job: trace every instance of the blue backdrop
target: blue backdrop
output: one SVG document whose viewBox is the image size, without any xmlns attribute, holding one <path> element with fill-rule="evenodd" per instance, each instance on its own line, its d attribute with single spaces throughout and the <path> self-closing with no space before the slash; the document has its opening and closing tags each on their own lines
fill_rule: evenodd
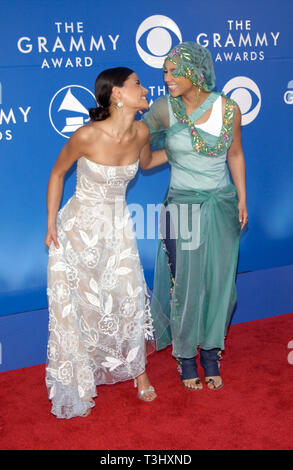
<svg viewBox="0 0 293 470">
<path fill-rule="evenodd" d="M 46 288 L 47 249 L 43 244 L 46 230 L 46 188 L 50 172 L 60 150 L 74 130 L 88 121 L 87 109 L 94 104 L 93 92 L 95 78 L 101 70 L 114 66 L 129 66 L 135 70 L 144 86 L 149 90 L 148 97 L 150 102 L 165 93 L 161 67 L 166 53 L 179 41 L 194 40 L 209 48 L 214 59 L 218 91 L 223 90 L 240 104 L 243 115 L 243 146 L 246 159 L 249 220 L 249 229 L 242 239 L 238 272 L 251 271 L 293 264 L 292 169 L 293 62 L 292 51 L 293 37 L 291 21 L 293 14 L 292 0 L 223 1 L 211 0 L 207 3 L 187 0 L 148 0 L 144 2 L 109 0 L 66 1 L 0 0 L 0 120 L 1 180 L 0 285 L 1 315 L 39 309 L 47 307 Z M 130 186 L 127 197 L 129 203 L 160 203 L 168 185 L 169 168 L 165 167 L 148 173 L 140 171 L 135 181 Z M 139 239 L 138 244 L 148 284 L 152 287 L 156 240 Z M 62 204 L 73 193 L 75 182 L 75 170 L 67 174 Z"/>
</svg>

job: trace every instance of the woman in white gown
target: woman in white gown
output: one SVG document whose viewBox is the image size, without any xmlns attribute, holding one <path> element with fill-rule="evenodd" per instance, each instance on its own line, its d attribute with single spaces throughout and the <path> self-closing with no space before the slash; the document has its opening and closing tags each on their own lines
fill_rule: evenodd
<svg viewBox="0 0 293 470">
<path fill-rule="evenodd" d="M 48 223 L 45 243 L 49 248 L 48 278 L 49 324 L 48 361 L 46 371 L 46 381 L 49 397 L 52 402 L 52 413 L 59 418 L 71 418 L 75 416 L 88 416 L 93 408 L 97 385 L 135 379 L 139 398 L 145 401 L 151 401 L 157 396 L 145 372 L 146 356 L 146 343 L 154 338 L 147 289 L 138 252 L 131 219 L 126 205 L 125 194 L 128 182 L 133 179 L 138 169 L 139 159 L 149 152 L 148 136 L 149 132 L 145 124 L 134 120 L 137 111 L 149 108 L 146 99 L 147 90 L 141 85 L 136 74 L 128 68 L 119 67 L 102 72 L 96 80 L 95 91 L 98 107 L 90 110 L 91 122 L 77 130 L 62 149 L 50 175 L 47 194 Z M 58 213 L 62 193 L 64 175 L 77 160 L 77 183 L 75 193 Z"/>
</svg>

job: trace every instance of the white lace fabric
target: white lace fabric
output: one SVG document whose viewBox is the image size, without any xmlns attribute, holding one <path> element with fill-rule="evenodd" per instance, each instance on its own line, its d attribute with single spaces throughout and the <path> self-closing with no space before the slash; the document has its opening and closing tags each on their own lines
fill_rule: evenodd
<svg viewBox="0 0 293 470">
<path fill-rule="evenodd" d="M 49 397 L 52 402 L 52 413 L 59 418 L 70 418 L 83 415 L 94 404 L 91 398 L 97 396 L 96 385 L 109 384 L 134 378 L 144 372 L 146 361 L 146 341 L 154 340 L 148 293 L 139 256 L 131 218 L 126 204 L 125 195 L 128 182 L 135 176 L 138 168 L 138 162 L 125 166 L 104 166 L 81 157 L 77 165 L 77 183 L 75 193 L 63 208 L 58 212 L 57 223 L 59 249 L 52 243 L 49 250 L 48 277 L 49 325 L 48 358 L 46 373 L 46 381 Z"/>
</svg>

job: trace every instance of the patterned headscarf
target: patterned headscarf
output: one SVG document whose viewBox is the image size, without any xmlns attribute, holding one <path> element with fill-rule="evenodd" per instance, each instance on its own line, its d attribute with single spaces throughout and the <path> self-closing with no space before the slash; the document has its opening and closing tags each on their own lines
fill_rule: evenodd
<svg viewBox="0 0 293 470">
<path fill-rule="evenodd" d="M 172 49 L 165 60 L 168 60 L 176 65 L 176 69 L 173 73 L 174 77 L 182 76 L 190 80 L 195 85 L 207 92 L 211 92 L 215 88 L 216 80 L 211 53 L 204 47 L 194 42 L 182 42 Z"/>
<path fill-rule="evenodd" d="M 194 42 L 185 42 L 178 45 L 170 51 L 166 59 L 172 62 L 177 68 L 171 73 L 176 77 L 182 76 L 190 80 L 193 84 L 206 92 L 210 93 L 215 87 L 216 81 L 212 59 L 210 52 L 205 48 Z M 197 154 L 209 157 L 216 157 L 223 154 L 229 147 L 231 143 L 233 135 L 233 123 L 237 105 L 234 101 L 227 97 L 226 98 L 225 110 L 221 132 L 214 145 L 210 145 L 204 141 L 197 129 L 193 119 L 186 115 L 186 109 L 181 97 L 173 97 L 169 97 L 173 112 L 179 123 L 186 124 L 189 128 L 192 144 Z"/>
</svg>

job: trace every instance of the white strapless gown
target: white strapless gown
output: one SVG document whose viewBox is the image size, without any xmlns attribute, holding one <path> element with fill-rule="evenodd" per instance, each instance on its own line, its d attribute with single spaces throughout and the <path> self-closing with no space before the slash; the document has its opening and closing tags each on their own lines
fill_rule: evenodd
<svg viewBox="0 0 293 470">
<path fill-rule="evenodd" d="M 146 360 L 146 349 L 145 340 L 153 340 L 153 331 L 147 289 L 139 256 L 131 218 L 125 200 L 125 194 L 128 182 L 137 174 L 138 162 L 125 166 L 107 166 L 95 163 L 82 156 L 77 162 L 77 183 L 75 193 L 63 208 L 58 212 L 57 222 L 59 249 L 52 243 L 49 252 L 48 275 L 49 325 L 48 360 L 46 371 L 46 381 L 49 397 L 52 401 L 52 413 L 59 418 L 69 418 L 83 415 L 93 404 L 91 398 L 97 395 L 96 386 L 100 384 L 109 384 L 134 378 L 144 372 Z"/>
</svg>

